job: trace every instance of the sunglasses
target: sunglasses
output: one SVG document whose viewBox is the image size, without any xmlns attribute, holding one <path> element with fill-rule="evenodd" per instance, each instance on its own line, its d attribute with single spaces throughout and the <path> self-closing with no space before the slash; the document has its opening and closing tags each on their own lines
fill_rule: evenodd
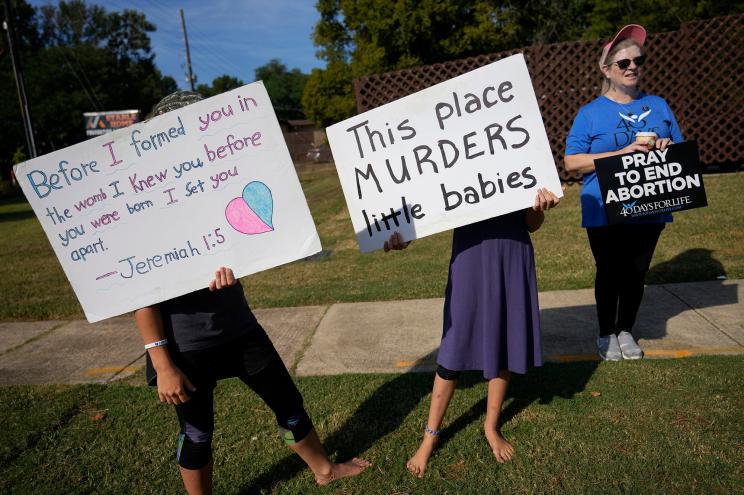
<svg viewBox="0 0 744 495">
<path fill-rule="evenodd" d="M 608 65 L 616 64 L 620 70 L 625 70 L 630 67 L 631 59 L 623 59 L 612 62 Z M 643 55 L 632 59 L 632 61 L 637 67 L 641 67 L 645 62 L 647 56 Z"/>
</svg>

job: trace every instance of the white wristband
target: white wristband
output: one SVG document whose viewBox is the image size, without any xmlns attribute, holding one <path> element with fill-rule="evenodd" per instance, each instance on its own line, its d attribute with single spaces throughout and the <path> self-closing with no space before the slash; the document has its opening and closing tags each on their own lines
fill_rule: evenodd
<svg viewBox="0 0 744 495">
<path fill-rule="evenodd" d="M 168 344 L 168 340 L 167 339 L 163 339 L 158 341 L 150 343 L 144 345 L 145 350 L 166 345 Z"/>
</svg>

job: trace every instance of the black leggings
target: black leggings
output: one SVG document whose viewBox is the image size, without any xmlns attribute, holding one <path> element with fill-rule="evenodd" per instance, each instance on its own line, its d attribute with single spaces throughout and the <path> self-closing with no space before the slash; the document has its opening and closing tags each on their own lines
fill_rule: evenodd
<svg viewBox="0 0 744 495">
<path fill-rule="evenodd" d="M 303 399 L 276 350 L 262 328 L 258 327 L 246 336 L 223 345 L 203 350 L 172 354 L 173 361 L 189 379 L 196 389 L 190 396 L 190 400 L 175 407 L 181 427 L 176 457 L 180 465 L 188 469 L 198 469 L 208 464 L 212 457 L 211 444 L 214 429 L 213 392 L 218 379 L 237 377 L 258 394 L 274 413 L 283 439 L 289 444 L 301 441 L 312 430 L 312 424 L 303 406 Z"/>
<path fill-rule="evenodd" d="M 595 295 L 600 334 L 604 336 L 623 331 L 632 331 L 643 296 L 645 278 L 658 240 L 665 223 L 651 224 L 623 224 L 608 226 L 587 228 L 587 233 L 596 265 Z"/>
<path fill-rule="evenodd" d="M 437 365 L 436 374 L 441 378 L 450 381 L 457 380 L 461 377 L 461 372 L 457 370 L 451 370 L 441 365 Z"/>
</svg>

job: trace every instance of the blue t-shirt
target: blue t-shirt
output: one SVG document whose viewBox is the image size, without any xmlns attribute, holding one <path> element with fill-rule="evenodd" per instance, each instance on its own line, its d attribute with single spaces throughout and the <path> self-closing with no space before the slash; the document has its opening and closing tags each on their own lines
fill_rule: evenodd
<svg viewBox="0 0 744 495">
<path fill-rule="evenodd" d="M 663 98 L 640 93 L 638 98 L 627 104 L 620 104 L 604 96 L 599 97 L 586 105 L 580 108 L 566 139 L 566 155 L 581 154 L 594 154 L 620 150 L 635 141 L 635 133 L 640 132 L 655 132 L 659 138 L 671 138 L 674 143 L 682 142 L 683 138 L 678 124 L 670 108 Z M 582 227 L 597 227 L 607 225 L 606 215 L 596 173 L 593 171 L 583 175 L 583 183 L 581 193 L 582 217 Z M 645 216 L 627 221 L 629 223 L 652 223 L 673 221 L 670 213 Z"/>
</svg>

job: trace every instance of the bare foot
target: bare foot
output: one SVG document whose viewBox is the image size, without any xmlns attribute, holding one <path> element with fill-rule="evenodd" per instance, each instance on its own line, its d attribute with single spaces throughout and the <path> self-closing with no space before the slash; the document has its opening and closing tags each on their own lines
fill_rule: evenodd
<svg viewBox="0 0 744 495">
<path fill-rule="evenodd" d="M 406 464 L 407 469 L 415 476 L 419 478 L 423 478 L 427 465 L 429 459 L 432 454 L 437 442 L 437 437 L 426 434 L 414 456 L 410 458 Z"/>
<path fill-rule="evenodd" d="M 316 474 L 315 477 L 316 483 L 320 486 L 325 486 L 336 480 L 347 477 L 352 477 L 358 475 L 371 465 L 371 462 L 358 458 L 354 458 L 343 463 L 333 464 L 332 465 L 330 474 Z"/>
<path fill-rule="evenodd" d="M 508 462 L 512 458 L 514 449 L 512 445 L 503 437 L 499 429 L 486 425 L 484 428 L 486 437 L 497 462 L 502 463 Z"/>
</svg>

